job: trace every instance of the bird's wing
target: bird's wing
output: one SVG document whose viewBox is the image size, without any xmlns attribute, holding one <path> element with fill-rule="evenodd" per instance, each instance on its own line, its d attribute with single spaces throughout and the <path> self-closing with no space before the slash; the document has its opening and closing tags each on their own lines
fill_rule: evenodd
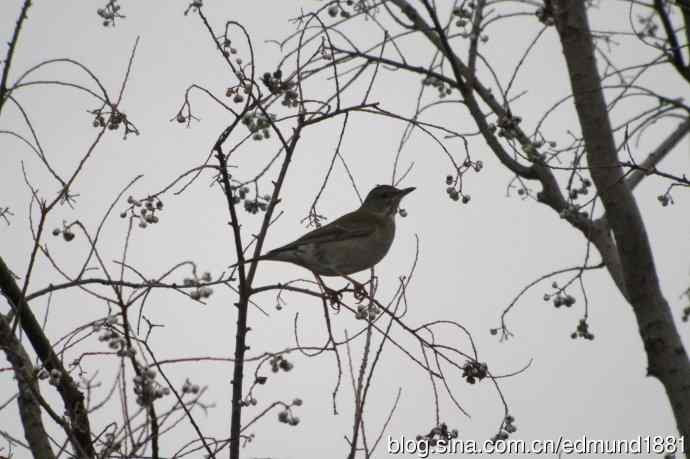
<svg viewBox="0 0 690 459">
<path fill-rule="evenodd" d="M 281 247 L 275 249 L 270 252 L 279 252 L 294 249 L 307 244 L 316 243 L 325 243 L 339 241 L 345 239 L 349 239 L 365 237 L 376 231 L 377 223 L 370 215 L 364 215 L 360 212 L 353 212 L 343 216 L 324 226 L 307 233 L 298 239 Z"/>
</svg>

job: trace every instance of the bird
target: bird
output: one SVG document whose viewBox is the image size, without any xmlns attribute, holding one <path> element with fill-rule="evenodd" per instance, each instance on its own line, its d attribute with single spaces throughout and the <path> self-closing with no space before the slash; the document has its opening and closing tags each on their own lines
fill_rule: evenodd
<svg viewBox="0 0 690 459">
<path fill-rule="evenodd" d="M 377 185 L 369 192 L 361 206 L 357 209 L 338 218 L 332 222 L 309 232 L 291 242 L 252 259 L 245 260 L 244 263 L 262 260 L 288 262 L 306 268 L 317 276 L 347 276 L 373 267 L 385 257 L 393 242 L 395 234 L 395 216 L 402 198 L 413 191 L 415 187 L 401 189 L 388 185 Z"/>
</svg>

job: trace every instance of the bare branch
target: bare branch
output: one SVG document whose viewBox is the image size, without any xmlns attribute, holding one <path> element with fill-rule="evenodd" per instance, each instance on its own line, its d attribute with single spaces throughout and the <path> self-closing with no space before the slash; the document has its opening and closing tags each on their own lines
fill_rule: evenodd
<svg viewBox="0 0 690 459">
<path fill-rule="evenodd" d="M 656 167 L 671 151 L 690 131 L 690 118 L 682 123 L 653 151 L 647 157 L 643 162 L 639 164 L 638 168 L 631 173 L 626 180 L 626 184 L 630 190 L 634 190 L 644 177 L 653 173 Z"/>
</svg>

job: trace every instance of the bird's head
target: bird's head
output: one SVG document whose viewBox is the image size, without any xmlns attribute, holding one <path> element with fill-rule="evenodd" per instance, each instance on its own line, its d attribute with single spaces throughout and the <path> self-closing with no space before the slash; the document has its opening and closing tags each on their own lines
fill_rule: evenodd
<svg viewBox="0 0 690 459">
<path fill-rule="evenodd" d="M 414 187 L 399 189 L 389 185 L 376 185 L 368 194 L 361 207 L 370 211 L 388 216 L 392 216 L 397 212 L 399 203 L 404 196 L 415 190 Z"/>
</svg>

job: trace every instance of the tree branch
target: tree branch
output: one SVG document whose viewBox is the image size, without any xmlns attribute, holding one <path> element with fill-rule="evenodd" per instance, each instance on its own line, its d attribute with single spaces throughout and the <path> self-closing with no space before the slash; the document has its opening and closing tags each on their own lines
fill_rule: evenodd
<svg viewBox="0 0 690 459">
<path fill-rule="evenodd" d="M 670 2 L 664 2 L 661 0 L 654 0 L 654 8 L 660 18 L 670 45 L 670 60 L 673 65 L 681 76 L 687 81 L 690 82 L 690 68 L 685 64 L 680 45 L 676 36 L 676 34 L 668 14 L 665 8 L 665 4 L 670 4 Z"/>
<path fill-rule="evenodd" d="M 645 171 L 653 171 L 655 168 L 666 156 L 690 131 L 690 118 L 678 126 L 655 150 L 651 152 L 645 160 L 637 167 L 640 167 L 631 173 L 626 180 L 626 184 L 630 190 L 634 190 L 636 187 L 649 172 Z"/>
<path fill-rule="evenodd" d="M 9 77 L 9 73 L 13 57 L 15 51 L 22 26 L 27 17 L 27 12 L 31 4 L 31 0 L 25 0 L 16 23 L 12 38 L 9 43 L 8 53 L 4 61 L 4 66 L 0 83 L 0 114 L 5 102 L 8 98 L 8 93 L 7 82 Z"/>
<path fill-rule="evenodd" d="M 39 394 L 39 387 L 31 360 L 21 344 L 12 333 L 9 321 L 4 315 L 0 314 L 0 347 L 4 352 L 13 369 L 15 378 L 17 382 L 18 392 L 17 402 L 26 440 L 30 447 L 32 456 L 37 459 L 56 459 L 51 448 L 49 438 L 42 421 L 40 404 L 34 394 Z"/>
</svg>

